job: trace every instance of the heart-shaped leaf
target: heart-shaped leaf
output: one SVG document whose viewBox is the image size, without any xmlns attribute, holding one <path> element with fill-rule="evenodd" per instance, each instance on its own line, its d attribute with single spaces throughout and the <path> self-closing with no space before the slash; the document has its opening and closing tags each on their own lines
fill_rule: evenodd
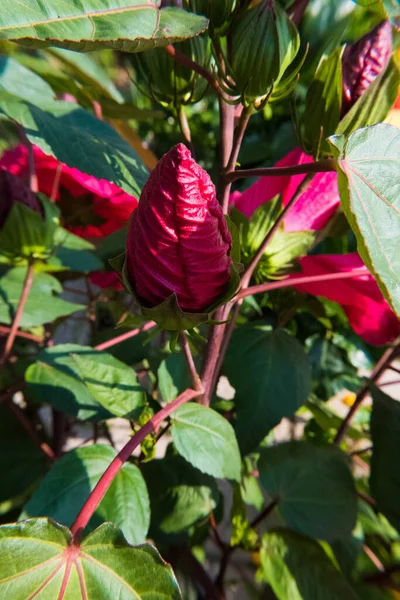
<svg viewBox="0 0 400 600">
<path fill-rule="evenodd" d="M 164 597 L 173 600 L 181 600 L 180 590 L 171 567 L 164 562 L 155 548 L 149 544 L 133 547 L 128 544 L 120 531 L 110 524 L 102 525 L 85 539 L 80 546 L 73 545 L 70 531 L 65 527 L 49 519 L 39 518 L 0 527 L 0 597 L 5 598 L 26 599 L 40 597 L 40 600 L 109 600 L 113 598 L 128 600 L 159 600 Z"/>
<path fill-rule="evenodd" d="M 382 291 L 396 313 L 400 316 L 400 255 L 399 251 L 400 223 L 400 130 L 390 125 L 381 123 L 376 125 L 357 130 L 345 141 L 344 136 L 335 136 L 329 139 L 338 150 L 339 182 L 339 190 L 344 210 L 357 239 L 359 252 L 363 260 L 375 276 Z"/>
</svg>

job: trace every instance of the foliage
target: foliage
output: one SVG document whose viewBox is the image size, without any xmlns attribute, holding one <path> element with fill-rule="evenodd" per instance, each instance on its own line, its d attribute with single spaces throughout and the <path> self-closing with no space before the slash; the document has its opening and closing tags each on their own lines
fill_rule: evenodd
<svg viewBox="0 0 400 600">
<path fill-rule="evenodd" d="M 234 596 L 288 600 L 395 600 L 400 586 L 399 436 L 400 268 L 398 256 L 400 225 L 400 118 L 400 9 L 396 0 L 171 0 L 3 1 L 0 16 L 0 170 L 5 182 L 0 191 L 0 430 L 2 480 L 0 498 L 0 596 L 12 600 L 47 599 L 226 599 Z"/>
</svg>

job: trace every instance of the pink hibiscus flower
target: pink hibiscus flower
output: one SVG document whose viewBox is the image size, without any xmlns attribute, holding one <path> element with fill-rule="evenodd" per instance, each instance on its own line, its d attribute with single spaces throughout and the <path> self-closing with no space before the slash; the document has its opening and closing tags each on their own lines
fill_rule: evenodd
<svg viewBox="0 0 400 600">
<path fill-rule="evenodd" d="M 357 334 L 367 342 L 374 345 L 382 345 L 392 341 L 400 335 L 400 322 L 381 293 L 376 281 L 370 273 L 366 271 L 366 275 L 359 275 L 349 279 L 332 281 L 297 284 L 293 287 L 299 291 L 316 296 L 321 296 L 338 303 L 342 306 L 351 326 Z M 300 259 L 300 263 L 303 275 L 308 276 L 338 272 L 349 272 L 360 269 L 364 264 L 357 252 L 345 255 L 328 255 L 306 256 Z M 293 278 L 299 275 L 293 273 Z"/>
<path fill-rule="evenodd" d="M 305 193 L 300 197 L 285 219 L 284 224 L 285 231 L 290 232 L 320 230 L 324 228 L 336 211 L 340 203 L 336 172 L 317 173 Z M 231 196 L 231 204 L 243 213 L 249 218 L 260 205 L 274 198 L 277 194 L 281 194 L 283 205 L 286 206 L 293 196 L 298 186 L 306 175 L 287 176 L 264 176 L 243 192 L 234 192 Z M 313 158 L 303 152 L 300 148 L 296 148 L 277 163 L 275 167 L 284 167 L 305 164 L 313 162 Z"/>
</svg>

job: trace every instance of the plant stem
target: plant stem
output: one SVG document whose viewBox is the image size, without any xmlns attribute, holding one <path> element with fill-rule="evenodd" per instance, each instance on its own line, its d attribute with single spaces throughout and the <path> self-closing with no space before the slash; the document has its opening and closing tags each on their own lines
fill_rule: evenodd
<svg viewBox="0 0 400 600">
<path fill-rule="evenodd" d="M 177 112 L 178 121 L 180 129 L 186 145 L 187 145 L 190 150 L 193 157 L 195 158 L 195 149 L 193 145 L 190 127 L 184 107 L 182 105 L 178 107 Z"/>
<path fill-rule="evenodd" d="M 187 389 L 173 401 L 165 406 L 146 423 L 126 444 L 110 464 L 100 479 L 73 523 L 71 530 L 73 537 L 73 543 L 78 544 L 85 528 L 116 476 L 137 446 L 151 433 L 156 432 L 163 421 L 180 406 L 200 395 L 200 392 L 192 389 Z"/>
<path fill-rule="evenodd" d="M 254 529 L 259 523 L 270 515 L 276 507 L 278 503 L 277 499 L 272 500 L 268 506 L 258 515 L 254 518 L 250 525 Z"/>
<path fill-rule="evenodd" d="M 231 169 L 226 174 L 226 180 L 231 183 L 239 179 L 250 177 L 275 176 L 290 176 L 302 174 L 336 171 L 337 162 L 333 159 L 327 159 L 310 163 L 285 167 L 277 167 L 249 169 L 242 169 L 234 171 Z"/>
<path fill-rule="evenodd" d="M 369 275 L 370 273 L 366 266 L 349 272 L 342 272 L 330 273 L 308 276 L 291 277 L 286 279 L 274 282 L 269 282 L 244 289 L 237 294 L 237 299 L 242 299 L 250 295 L 261 293 L 269 292 L 274 290 L 297 285 L 309 283 L 323 282 L 337 280 L 350 279 L 358 276 Z"/>
<path fill-rule="evenodd" d="M 241 284 L 243 289 L 247 288 L 250 282 L 253 273 L 271 240 L 282 224 L 286 216 L 298 200 L 306 190 L 316 173 L 309 173 L 303 180 L 297 188 L 292 198 L 284 208 L 271 228 L 268 232 L 258 250 L 246 270 L 242 278 Z"/>
<path fill-rule="evenodd" d="M 7 360 L 12 349 L 15 338 L 16 337 L 27 299 L 33 283 L 34 277 L 34 265 L 32 262 L 28 267 L 17 309 L 14 318 L 4 349 L 2 357 L 0 361 L 0 365 L 3 365 Z"/>
<path fill-rule="evenodd" d="M 215 380 L 215 371 L 226 325 L 224 324 L 210 326 L 208 342 L 201 375 L 201 379 L 204 390 L 204 394 L 200 401 L 203 405 L 208 406 L 210 404 L 213 391 L 213 383 Z M 218 321 L 222 321 L 226 320 L 231 304 L 227 304 L 219 309 L 218 310 L 215 316 Z"/>
<path fill-rule="evenodd" d="M 42 337 L 31 334 L 26 332 L 18 331 L 16 333 L 16 337 L 20 337 L 24 339 L 30 340 L 36 342 L 41 343 L 44 341 Z M 3 334 L 7 335 L 10 333 L 11 329 L 10 327 L 2 326 L 0 326 L 0 336 Z"/>
<path fill-rule="evenodd" d="M 164 47 L 165 52 L 175 59 L 175 61 L 185 67 L 196 72 L 204 78 L 215 91 L 219 94 L 220 92 L 220 87 L 216 79 L 212 76 L 213 75 L 200 65 L 182 53 L 178 50 L 171 44 Z"/>
<path fill-rule="evenodd" d="M 337 432 L 334 442 L 336 444 L 340 444 L 351 422 L 366 396 L 368 395 L 370 388 L 370 383 L 376 383 L 383 373 L 398 354 L 400 342 L 398 340 L 394 347 L 388 348 L 377 363 L 371 374 L 371 375 L 367 382 L 360 390 L 357 395 L 355 400 L 346 417 L 341 424 Z"/>
<path fill-rule="evenodd" d="M 10 409 L 21 424 L 32 440 L 41 450 L 48 460 L 52 462 L 54 461 L 56 457 L 53 451 L 47 443 L 42 441 L 39 435 L 36 430 L 32 424 L 26 416 L 21 408 L 10 399 L 8 402 L 8 405 Z"/>
<path fill-rule="evenodd" d="M 33 146 L 26 134 L 24 127 L 18 124 L 17 125 L 21 139 L 24 144 L 27 148 L 28 154 L 28 164 L 29 182 L 29 186 L 32 192 L 36 194 L 39 190 L 38 185 L 38 179 L 36 173 L 35 164 L 35 160 Z"/>
<path fill-rule="evenodd" d="M 100 351 L 105 350 L 116 345 L 125 341 L 132 338 L 140 333 L 147 331 L 155 327 L 157 325 L 152 321 L 148 321 L 150 322 L 145 323 L 142 327 L 134 329 L 112 339 L 104 342 L 95 346 L 94 349 Z"/>
<path fill-rule="evenodd" d="M 200 377 L 197 372 L 193 357 L 190 348 L 187 338 L 184 332 L 180 332 L 180 340 L 182 347 L 183 353 L 185 357 L 192 380 L 193 388 L 201 393 L 205 392 L 204 391 L 202 386 Z"/>
<path fill-rule="evenodd" d="M 246 129 L 252 113 L 251 109 L 243 108 L 238 124 L 235 130 L 232 148 L 227 164 L 224 170 L 228 172 L 232 171 L 235 167 L 244 135 Z M 232 182 L 226 180 L 223 189 L 221 203 L 224 214 L 228 214 L 229 210 L 229 198 Z"/>
</svg>

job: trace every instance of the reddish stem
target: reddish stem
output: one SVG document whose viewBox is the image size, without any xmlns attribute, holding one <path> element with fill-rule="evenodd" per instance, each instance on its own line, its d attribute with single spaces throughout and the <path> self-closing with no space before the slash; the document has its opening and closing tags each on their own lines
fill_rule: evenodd
<svg viewBox="0 0 400 600">
<path fill-rule="evenodd" d="M 370 273 L 366 266 L 352 271 L 346 272 L 327 273 L 323 274 L 308 276 L 291 277 L 280 281 L 266 283 L 254 286 L 241 290 L 237 295 L 237 299 L 242 299 L 250 295 L 261 293 L 269 292 L 274 290 L 301 284 L 323 282 L 337 280 L 350 279 L 358 276 L 369 275 Z"/>
<path fill-rule="evenodd" d="M 337 170 L 337 162 L 333 159 L 327 159 L 323 160 L 304 164 L 285 167 L 273 167 L 250 169 L 242 169 L 234 171 L 230 170 L 226 175 L 226 180 L 231 183 L 239 179 L 251 177 L 276 176 L 290 176 L 304 174 L 335 171 Z"/>
<path fill-rule="evenodd" d="M 157 432 L 160 424 L 180 406 L 200 395 L 200 392 L 192 389 L 187 389 L 174 400 L 163 408 L 146 423 L 128 442 L 117 455 L 103 474 L 81 510 L 75 520 L 71 528 L 74 544 L 78 544 L 84 530 L 116 476 L 121 469 L 123 465 L 130 457 L 132 453 L 150 433 Z"/>
<path fill-rule="evenodd" d="M 22 291 L 17 309 L 15 315 L 5 346 L 2 357 L 0 361 L 0 365 L 4 364 L 7 360 L 12 349 L 15 338 L 16 337 L 27 299 L 33 283 L 34 275 L 34 265 L 32 262 L 28 267 L 24 282 Z"/>
<path fill-rule="evenodd" d="M 200 377 L 199 377 L 190 348 L 187 338 L 184 332 L 180 332 L 180 340 L 182 347 L 183 353 L 185 357 L 192 380 L 193 388 L 201 393 L 204 392 Z"/>
<path fill-rule="evenodd" d="M 26 332 L 18 331 L 16 333 L 16 337 L 18 337 L 40 343 L 43 342 L 43 338 Z M 5 335 L 9 335 L 11 328 L 10 327 L 2 326 L 0 324 L 0 337 L 3 333 Z"/>
<path fill-rule="evenodd" d="M 400 340 L 395 345 L 395 346 L 386 350 L 374 368 L 368 381 L 360 390 L 357 395 L 355 400 L 346 417 L 341 424 L 337 432 L 334 442 L 336 444 L 340 444 L 351 422 L 366 396 L 367 396 L 370 390 L 370 383 L 376 383 L 380 377 L 394 359 L 395 359 L 399 352 Z"/>
<path fill-rule="evenodd" d="M 141 333 L 150 330 L 157 325 L 152 321 L 147 322 L 142 327 L 134 329 L 112 339 L 104 342 L 95 346 L 94 349 L 100 351 L 105 350 L 127 340 Z"/>
<path fill-rule="evenodd" d="M 9 400 L 8 405 L 10 409 L 14 414 L 26 431 L 31 438 L 34 443 L 41 449 L 46 458 L 52 462 L 56 459 L 55 455 L 53 451 L 47 443 L 43 442 L 35 429 L 29 420 L 25 415 L 22 409 L 11 400 Z"/>
</svg>

